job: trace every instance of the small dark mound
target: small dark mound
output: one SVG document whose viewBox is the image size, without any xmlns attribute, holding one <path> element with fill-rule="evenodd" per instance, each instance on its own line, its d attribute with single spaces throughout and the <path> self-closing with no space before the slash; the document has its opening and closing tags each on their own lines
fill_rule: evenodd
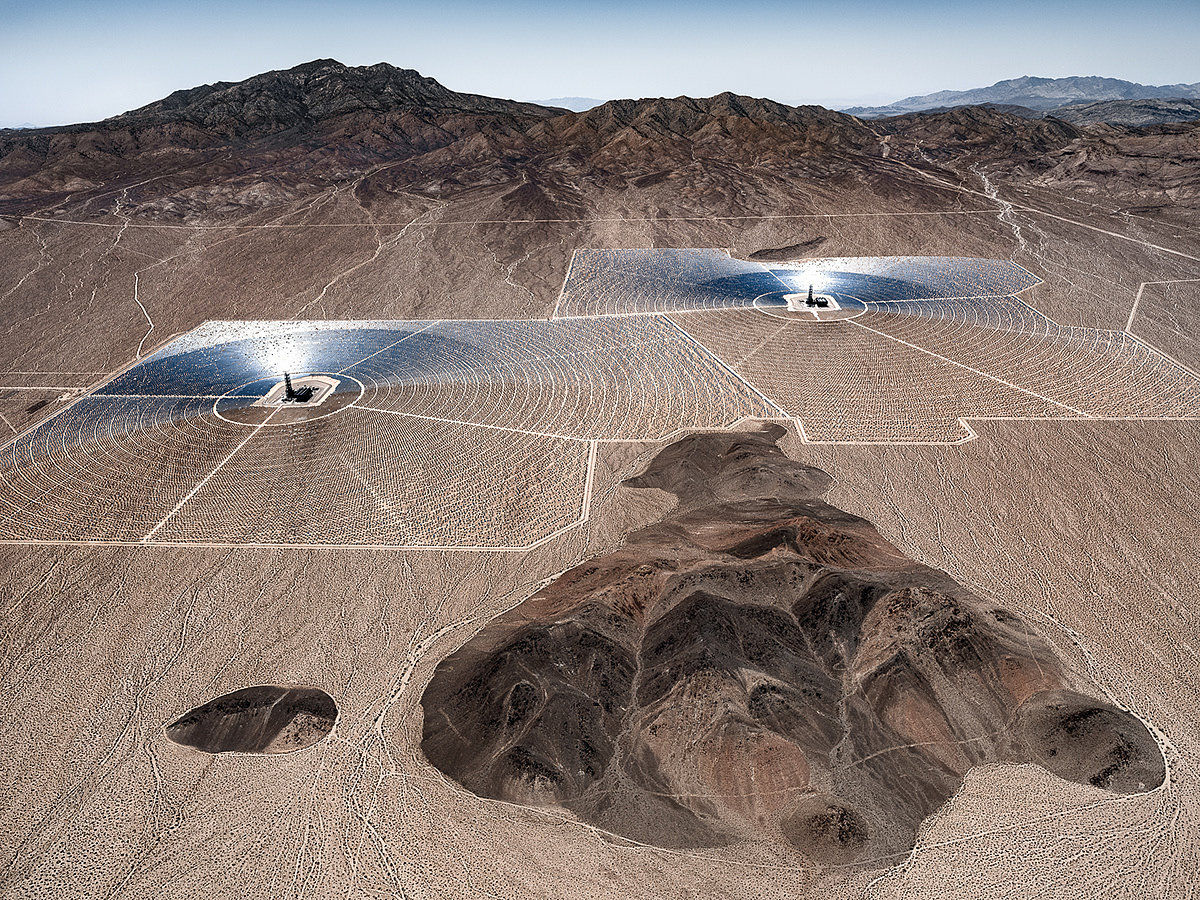
<svg viewBox="0 0 1200 900">
<path fill-rule="evenodd" d="M 869 838 L 869 830 L 863 817 L 849 805 L 829 795 L 817 794 L 802 800 L 794 812 L 780 824 L 786 840 L 815 862 L 838 865 L 850 864 L 861 855 Z"/>
<path fill-rule="evenodd" d="M 803 257 L 820 246 L 825 240 L 825 236 L 818 236 L 806 241 L 784 247 L 774 248 L 764 248 L 751 253 L 748 258 L 755 261 L 774 261 L 781 262 Z"/>
<path fill-rule="evenodd" d="M 330 695 L 319 689 L 265 685 L 244 688 L 221 696 L 191 710 L 166 726 L 166 736 L 176 743 L 210 753 L 235 752 L 270 754 L 285 753 L 305 748 L 318 742 L 332 730 L 338 715 L 336 703 Z"/>
<path fill-rule="evenodd" d="M 1061 778 L 1121 793 L 1133 793 L 1152 789 L 1162 784 L 1166 776 L 1165 763 L 1158 744 L 1142 722 L 1124 710 L 1068 690 L 1052 690 L 1036 694 L 1025 703 L 1019 712 L 1019 731 L 1034 761 Z"/>
</svg>

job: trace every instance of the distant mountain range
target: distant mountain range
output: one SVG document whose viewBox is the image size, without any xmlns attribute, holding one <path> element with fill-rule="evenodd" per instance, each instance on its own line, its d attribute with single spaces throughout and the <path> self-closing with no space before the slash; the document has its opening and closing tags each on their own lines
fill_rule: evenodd
<svg viewBox="0 0 1200 900">
<path fill-rule="evenodd" d="M 925 95 L 909 97 L 882 107 L 855 107 L 843 111 L 864 118 L 872 118 L 973 105 L 997 105 L 1023 107 L 1037 111 L 1047 111 L 1065 107 L 1114 101 L 1160 99 L 1200 99 L 1200 84 L 1145 85 L 1117 79 L 1089 76 L 1076 76 L 1060 78 L 1023 77 L 1000 81 L 990 86 L 963 91 L 942 91 Z"/>
<path fill-rule="evenodd" d="M 897 164 L 970 166 L 999 164 L 1012 171 L 1121 190 L 1144 185 L 1143 156 L 1179 161 L 1163 169 L 1176 196 L 1194 196 L 1200 182 L 1192 161 L 1200 124 L 1161 124 L 1200 116 L 1200 102 L 1167 99 L 1104 101 L 1055 109 L 1054 117 L 1022 105 L 992 103 L 896 116 L 870 121 L 817 106 L 789 106 L 767 99 L 735 95 L 611 100 L 585 112 L 456 92 L 415 71 L 382 64 L 353 68 L 332 60 L 317 60 L 285 70 L 264 73 L 239 82 L 197 86 L 100 122 L 22 130 L 0 129 L 0 214 L 17 215 L 62 202 L 103 202 L 128 186 L 122 202 L 168 218 L 238 214 L 356 176 L 366 178 L 354 194 L 359 203 L 373 203 L 392 189 L 443 199 L 509 185 L 499 203 L 507 215 L 534 220 L 576 220 L 606 190 L 660 191 L 706 210 L 720 196 L 731 215 L 750 209 L 732 200 L 764 165 L 784 184 L 814 177 L 829 185 L 855 180 L 861 170 L 882 171 L 894 179 Z M 1122 118 L 1156 127 L 1132 130 L 1087 124 Z"/>
</svg>

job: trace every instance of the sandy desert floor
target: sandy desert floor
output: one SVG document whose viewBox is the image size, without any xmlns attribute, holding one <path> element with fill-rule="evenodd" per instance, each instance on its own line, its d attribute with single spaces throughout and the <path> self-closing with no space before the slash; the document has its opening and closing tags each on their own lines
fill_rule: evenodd
<svg viewBox="0 0 1200 900">
<path fill-rule="evenodd" d="M 671 495 L 622 487 L 665 443 L 599 443 L 587 522 L 529 551 L 109 546 L 19 538 L 0 546 L 4 754 L 0 763 L 0 884 L 10 897 L 459 897 L 1194 897 L 1200 868 L 1200 676 L 1195 549 L 1200 527 L 1200 424 L 1161 412 L 991 418 L 959 409 L 974 437 L 964 442 L 867 442 L 804 434 L 793 420 L 783 446 L 790 456 L 833 476 L 828 501 L 871 521 L 897 548 L 1024 618 L 1106 697 L 1145 720 L 1164 745 L 1170 776 L 1160 788 L 1127 797 L 1063 781 L 1032 765 L 974 769 L 957 795 L 924 824 L 914 850 L 876 868 L 817 869 L 785 851 L 743 844 L 702 851 L 660 849 L 595 830 L 566 813 L 480 799 L 445 777 L 421 755 L 422 695 L 439 661 L 562 572 L 618 545 L 628 531 L 663 517 Z M 0 426 L 15 435 L 166 342 L 210 319 L 548 318 L 576 248 L 722 247 L 741 257 L 822 237 L 819 256 L 953 255 L 1015 260 L 1044 281 L 1022 297 L 1058 326 L 1127 332 L 1196 378 L 1200 220 L 1115 216 L 1058 192 L 976 179 L 951 187 L 907 169 L 890 199 L 863 190 L 840 201 L 815 194 L 781 218 L 714 218 L 613 195 L 584 222 L 510 221 L 486 192 L 447 204 L 404 193 L 365 209 L 354 190 L 332 190 L 233 223 L 169 225 L 124 217 L 117 196 L 91 206 L 26 217 L 0 233 L 0 291 L 6 310 L 0 341 Z M 329 737 L 293 754 L 209 754 L 170 742 L 163 727 L 205 701 L 245 686 L 277 684 L 317 687 L 335 698 L 340 715 Z M 935 352 L 982 371 L 1000 363 L 964 336 L 918 321 L 874 340 L 912 360 Z M 1032 351 L 1021 350 L 988 374 L 1010 381 L 1055 373 L 1029 371 Z M 894 368 L 865 363 L 839 378 L 878 379 L 882 398 Z M 1099 369 L 1079 379 L 1128 378 Z"/>
</svg>

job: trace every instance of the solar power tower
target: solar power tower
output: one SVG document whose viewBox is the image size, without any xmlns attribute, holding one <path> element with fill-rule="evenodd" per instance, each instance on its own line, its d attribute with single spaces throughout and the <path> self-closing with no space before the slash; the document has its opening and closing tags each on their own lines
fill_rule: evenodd
<svg viewBox="0 0 1200 900">
<path fill-rule="evenodd" d="M 309 401 L 315 392 L 315 388 L 311 385 L 304 385 L 297 389 L 293 385 L 290 374 L 285 372 L 285 382 L 286 386 L 284 402 L 301 403 L 305 403 Z"/>
</svg>

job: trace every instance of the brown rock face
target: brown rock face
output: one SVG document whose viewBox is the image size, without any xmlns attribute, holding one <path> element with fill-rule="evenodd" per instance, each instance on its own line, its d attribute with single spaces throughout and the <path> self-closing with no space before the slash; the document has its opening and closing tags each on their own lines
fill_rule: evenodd
<svg viewBox="0 0 1200 900">
<path fill-rule="evenodd" d="M 868 826 L 859 813 L 835 798 L 827 795 L 814 794 L 797 802 L 795 811 L 781 823 L 782 832 L 789 842 L 810 857 L 839 865 L 851 863 L 862 853 L 869 836 Z"/>
<path fill-rule="evenodd" d="M 622 548 L 572 569 L 526 603 L 498 619 L 439 666 L 424 696 L 424 752 L 435 766 L 480 796 L 567 808 L 591 824 L 646 843 L 672 847 L 712 846 L 746 839 L 784 843 L 822 864 L 865 862 L 911 847 L 920 822 L 948 799 L 971 767 L 995 761 L 1035 762 L 1064 778 L 1123 793 L 1152 788 L 1165 778 L 1163 756 L 1145 725 L 1129 713 L 1084 694 L 1045 641 L 1010 613 L 983 603 L 945 574 L 908 559 L 866 521 L 820 501 L 829 476 L 787 458 L 775 444 L 784 431 L 773 425 L 763 433 L 694 435 L 664 450 L 628 487 L 669 489 L 681 502 L 666 520 L 630 535 Z"/>
<path fill-rule="evenodd" d="M 337 707 L 331 696 L 316 688 L 268 686 L 249 687 L 223 695 L 195 708 L 166 726 L 166 734 L 174 742 L 210 753 L 233 752 L 272 754 L 289 752 L 311 746 L 326 736 L 332 729 L 337 717 Z"/>
</svg>

